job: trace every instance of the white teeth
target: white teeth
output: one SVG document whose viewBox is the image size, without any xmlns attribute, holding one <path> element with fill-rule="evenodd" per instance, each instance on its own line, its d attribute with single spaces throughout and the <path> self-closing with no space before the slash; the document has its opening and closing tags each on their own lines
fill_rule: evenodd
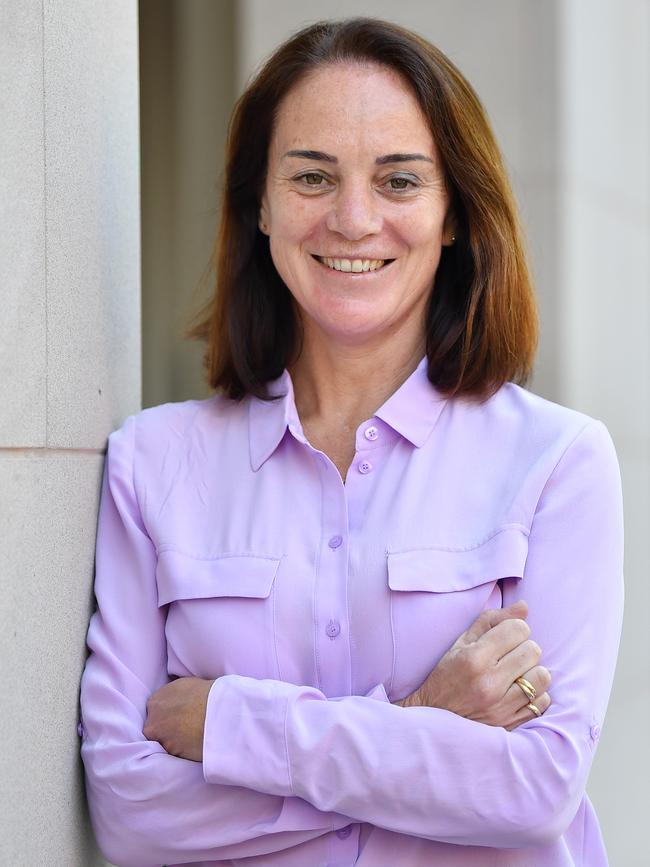
<svg viewBox="0 0 650 867">
<path fill-rule="evenodd" d="M 344 272 L 354 272 L 358 273 L 368 271 L 373 271 L 381 268 L 384 264 L 385 260 L 363 260 L 357 259 L 353 260 L 347 259 L 334 259 L 326 257 L 316 257 L 324 264 L 333 269 Z"/>
</svg>

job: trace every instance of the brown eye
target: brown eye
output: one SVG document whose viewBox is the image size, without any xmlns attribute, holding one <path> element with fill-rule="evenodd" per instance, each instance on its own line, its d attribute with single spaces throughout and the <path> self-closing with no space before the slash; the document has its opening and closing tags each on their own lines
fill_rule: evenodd
<svg viewBox="0 0 650 867">
<path fill-rule="evenodd" d="M 409 189 L 409 187 L 415 187 L 416 185 L 414 182 L 404 177 L 394 177 L 389 179 L 389 183 L 393 191 L 405 191 Z"/>
<path fill-rule="evenodd" d="M 322 185 L 321 183 L 324 179 L 322 175 L 315 173 L 306 173 L 300 176 L 299 176 L 298 180 L 304 180 L 307 185 L 314 186 L 318 186 Z M 313 184 L 312 181 L 316 181 Z"/>
</svg>

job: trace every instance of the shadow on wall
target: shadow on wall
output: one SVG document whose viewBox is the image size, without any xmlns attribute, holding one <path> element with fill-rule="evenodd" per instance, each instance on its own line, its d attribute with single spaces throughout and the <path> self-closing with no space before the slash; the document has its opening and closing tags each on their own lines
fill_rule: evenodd
<svg viewBox="0 0 650 867">
<path fill-rule="evenodd" d="M 189 319 L 212 288 L 210 262 L 216 231 L 227 124 L 235 98 L 235 0 L 195 0 L 191 4 L 177 0 L 141 0 L 139 5 L 141 148 L 143 406 L 207 396 L 211 393 L 203 380 L 202 345 L 181 339 Z"/>
</svg>

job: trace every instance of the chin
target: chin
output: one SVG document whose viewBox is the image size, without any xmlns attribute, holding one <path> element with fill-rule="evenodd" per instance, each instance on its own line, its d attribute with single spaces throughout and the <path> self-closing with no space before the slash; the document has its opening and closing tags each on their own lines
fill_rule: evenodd
<svg viewBox="0 0 650 867">
<path fill-rule="evenodd" d="M 387 326 L 364 319 L 351 322 L 350 317 L 342 318 L 318 321 L 319 330 L 336 342 L 349 345 L 359 345 L 372 340 L 376 340 L 383 332 L 388 340 L 391 329 Z"/>
</svg>

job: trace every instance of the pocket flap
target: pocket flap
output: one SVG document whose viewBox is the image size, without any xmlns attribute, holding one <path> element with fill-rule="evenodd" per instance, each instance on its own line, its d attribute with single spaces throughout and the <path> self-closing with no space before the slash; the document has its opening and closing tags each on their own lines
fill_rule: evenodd
<svg viewBox="0 0 650 867">
<path fill-rule="evenodd" d="M 163 550 L 159 555 L 156 573 L 158 589 L 158 605 L 162 606 L 174 600 L 230 596 L 260 598 L 268 597 L 280 562 L 280 557 L 250 554 L 225 555 L 212 559 L 198 559 L 174 550 Z"/>
<path fill-rule="evenodd" d="M 523 577 L 528 548 L 528 535 L 523 529 L 511 527 L 500 530 L 483 543 L 474 547 L 463 549 L 423 548 L 388 552 L 387 558 L 389 587 L 393 590 L 404 591 L 419 590 L 433 592 L 446 592 L 462 590 L 507 577 Z"/>
</svg>

